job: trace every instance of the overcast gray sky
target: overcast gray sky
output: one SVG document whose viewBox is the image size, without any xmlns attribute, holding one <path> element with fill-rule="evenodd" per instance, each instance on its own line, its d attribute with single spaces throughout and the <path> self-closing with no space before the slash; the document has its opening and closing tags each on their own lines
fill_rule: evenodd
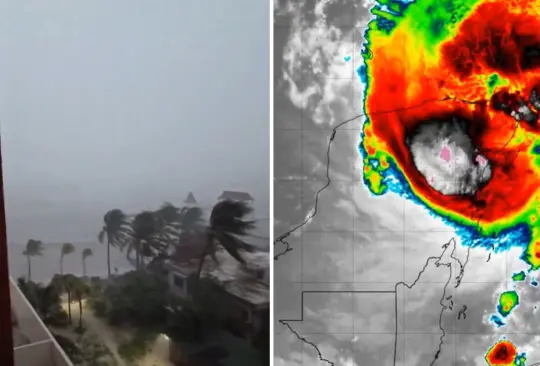
<svg viewBox="0 0 540 366">
<path fill-rule="evenodd" d="M 95 239 L 106 210 L 118 207 L 130 212 L 156 207 L 165 200 L 180 204 L 190 190 L 198 200 L 211 204 L 224 189 L 249 191 L 255 197 L 258 216 L 268 217 L 269 183 L 268 2 L 255 0 L 153 1 L 114 0 L 50 1 L 2 1 L 0 5 L 0 112 L 9 241 L 25 241 L 30 238 L 54 241 Z"/>
</svg>

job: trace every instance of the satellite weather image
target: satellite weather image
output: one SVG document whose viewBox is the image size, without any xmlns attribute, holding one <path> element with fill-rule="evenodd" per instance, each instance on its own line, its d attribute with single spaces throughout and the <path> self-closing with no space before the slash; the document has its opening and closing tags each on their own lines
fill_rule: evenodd
<svg viewBox="0 0 540 366">
<path fill-rule="evenodd" d="M 540 258 L 540 0 L 389 0 L 367 1 L 327 0 L 274 0 L 274 301 L 275 365 L 411 366 L 536 365 L 540 360 L 540 331 L 538 275 Z"/>
</svg>

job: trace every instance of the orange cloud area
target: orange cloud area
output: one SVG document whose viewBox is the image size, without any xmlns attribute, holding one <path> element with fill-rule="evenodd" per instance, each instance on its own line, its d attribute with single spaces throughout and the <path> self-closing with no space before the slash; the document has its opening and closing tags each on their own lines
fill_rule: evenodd
<svg viewBox="0 0 540 366">
<path fill-rule="evenodd" d="M 364 153 L 364 176 L 369 188 L 376 194 L 383 193 L 387 187 L 384 177 L 391 164 L 403 174 L 413 195 L 420 200 L 435 213 L 459 224 L 476 228 L 485 235 L 493 235 L 517 225 L 526 225 L 532 233 L 524 257 L 535 269 L 540 267 L 540 231 L 537 226 L 540 191 L 540 159 L 539 122 L 540 102 L 535 105 L 535 93 L 540 93 L 540 1 L 418 1 L 408 5 L 388 0 L 380 3 L 386 7 L 373 10 L 377 20 L 372 22 L 366 35 L 369 55 L 365 54 L 365 112 L 369 115 L 364 127 L 361 149 Z M 449 121 L 455 117 L 466 122 L 466 132 L 476 149 L 491 163 L 492 177 L 472 195 L 445 195 L 432 188 L 427 179 L 416 169 L 407 139 L 417 127 L 429 121 Z"/>
<path fill-rule="evenodd" d="M 490 366 L 511 366 L 515 365 L 517 353 L 516 349 L 512 342 L 504 340 L 495 344 L 487 353 L 485 358 L 487 362 Z"/>
</svg>

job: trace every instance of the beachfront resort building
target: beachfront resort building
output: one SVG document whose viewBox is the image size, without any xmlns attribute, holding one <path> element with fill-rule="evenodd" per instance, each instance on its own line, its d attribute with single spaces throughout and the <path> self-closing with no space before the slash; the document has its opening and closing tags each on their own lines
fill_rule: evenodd
<svg viewBox="0 0 540 366">
<path fill-rule="evenodd" d="M 215 254 L 219 265 L 210 256 L 204 261 L 200 277 L 210 279 L 216 284 L 216 291 L 222 291 L 225 304 L 220 304 L 227 308 L 227 315 L 228 319 L 226 331 L 250 344 L 265 325 L 269 323 L 269 285 L 268 281 L 269 263 L 269 253 L 264 251 L 240 252 L 247 264 L 243 266 L 222 249 L 218 249 Z M 177 250 L 167 264 L 169 288 L 172 294 L 181 298 L 186 298 L 190 296 L 188 285 L 188 277 L 197 271 L 205 238 L 203 234 L 194 234 L 190 239 L 185 241 Z M 178 352 L 182 347 L 171 347 L 171 358 L 178 363 Z"/>
<path fill-rule="evenodd" d="M 10 293 L 12 312 L 11 317 L 14 352 L 14 366 L 74 366 L 71 362 L 48 329 L 42 321 L 14 281 L 10 277 Z"/>
</svg>

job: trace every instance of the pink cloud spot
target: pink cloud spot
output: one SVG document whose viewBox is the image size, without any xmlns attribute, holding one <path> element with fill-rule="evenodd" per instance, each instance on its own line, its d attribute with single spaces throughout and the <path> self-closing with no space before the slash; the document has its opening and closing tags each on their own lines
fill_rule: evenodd
<svg viewBox="0 0 540 366">
<path fill-rule="evenodd" d="M 484 159 L 482 156 L 478 155 L 476 157 L 476 161 L 481 165 L 485 165 L 486 163 L 485 157 Z"/>
<path fill-rule="evenodd" d="M 451 157 L 451 150 L 450 150 L 447 145 L 443 146 L 440 152 L 440 158 L 445 161 L 448 162 L 450 161 Z"/>
</svg>

